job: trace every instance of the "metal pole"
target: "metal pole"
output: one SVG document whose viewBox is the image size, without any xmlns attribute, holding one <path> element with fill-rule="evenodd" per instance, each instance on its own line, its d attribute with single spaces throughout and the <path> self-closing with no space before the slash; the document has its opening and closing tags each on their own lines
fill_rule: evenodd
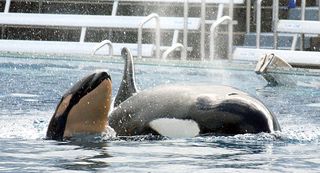
<svg viewBox="0 0 320 173">
<path fill-rule="evenodd" d="M 257 14 L 256 25 L 256 48 L 259 49 L 260 49 L 260 45 L 261 29 L 261 6 L 262 0 L 257 0 L 257 12 L 256 16 Z"/>
<path fill-rule="evenodd" d="M 184 61 L 187 57 L 187 53 L 188 43 L 188 0 L 185 0 L 184 3 L 184 25 L 183 38 L 183 42 L 184 50 L 182 51 L 183 59 Z"/>
<path fill-rule="evenodd" d="M 218 9 L 217 17 L 216 20 L 217 20 L 223 16 L 224 6 L 224 4 L 219 4 Z"/>
<path fill-rule="evenodd" d="M 113 7 L 112 6 L 112 11 L 111 15 L 114 16 L 116 16 L 119 3 L 119 0 L 114 0 Z"/>
<path fill-rule="evenodd" d="M 173 52 L 174 50 L 179 49 L 182 51 L 184 50 L 182 49 L 184 49 L 182 44 L 178 43 L 176 43 L 173 45 L 163 53 L 162 58 L 162 59 L 166 60 L 169 54 Z"/>
<path fill-rule="evenodd" d="M 9 13 L 10 5 L 11 4 L 11 0 L 6 0 L 5 9 L 4 8 L 4 13 Z"/>
<path fill-rule="evenodd" d="M 157 59 L 161 58 L 160 55 L 160 46 L 161 42 L 160 38 L 161 40 L 160 31 L 160 19 L 158 15 L 156 15 L 155 20 L 157 21 L 156 28 L 156 34 L 155 32 L 156 36 L 155 34 L 156 39 L 155 37 L 156 51 L 156 57 Z"/>
<path fill-rule="evenodd" d="M 232 56 L 233 50 L 233 21 L 232 23 L 233 19 L 233 16 L 234 4 L 233 0 L 230 0 L 229 3 L 229 16 L 231 20 L 228 25 L 228 36 L 229 34 L 228 41 L 228 58 L 229 60 Z"/>
<path fill-rule="evenodd" d="M 155 30 L 156 30 L 155 36 L 156 52 L 156 58 L 159 59 L 160 59 L 160 19 L 158 15 L 158 14 L 153 13 L 148 16 L 139 24 L 138 33 L 138 58 L 142 58 L 142 31 L 143 25 L 149 21 L 154 18 L 156 21 L 156 26 Z"/>
<path fill-rule="evenodd" d="M 43 0 L 39 0 L 39 4 L 38 2 L 39 6 L 38 9 L 38 13 L 42 13 Z"/>
<path fill-rule="evenodd" d="M 205 1 L 207 0 L 201 0 L 201 36 L 200 41 L 201 57 L 200 57 L 202 61 L 204 60 L 205 56 L 205 25 L 206 9 L 206 3 Z"/>
<path fill-rule="evenodd" d="M 97 51 L 106 45 L 108 45 L 109 49 L 109 56 L 112 57 L 113 55 L 113 45 L 111 41 L 109 40 L 105 40 L 101 42 L 94 48 L 93 55 L 95 55 Z"/>
<path fill-rule="evenodd" d="M 279 1 L 277 0 L 273 0 L 273 24 L 274 40 L 273 38 L 274 42 L 274 46 L 273 44 L 274 49 L 277 49 L 278 47 L 278 36 L 277 29 L 279 18 Z"/>
<path fill-rule="evenodd" d="M 86 27 L 82 27 L 81 32 L 80 38 L 80 42 L 83 43 L 85 41 L 85 37 L 87 29 Z"/>
<path fill-rule="evenodd" d="M 11 0 L 6 0 L 4 11 L 4 13 L 9 13 L 10 6 L 11 2 Z M 5 27 L 1 27 L 1 37 L 3 40 L 5 33 L 4 35 L 5 31 Z"/>
<path fill-rule="evenodd" d="M 247 1 L 246 6 L 246 33 L 250 33 L 250 26 L 251 12 L 251 0 L 247 0 L 246 3 Z"/>
<path fill-rule="evenodd" d="M 298 34 L 295 34 L 293 37 L 293 39 L 291 49 L 293 52 L 296 48 L 298 38 Z"/>
<path fill-rule="evenodd" d="M 222 24 L 223 22 L 227 21 L 228 23 L 232 23 L 232 19 L 228 16 L 224 16 L 220 18 L 215 22 L 211 25 L 210 30 L 210 60 L 212 61 L 215 57 L 215 43 L 214 39 L 216 30 L 216 28 Z M 229 33 L 229 37 L 234 33 Z M 232 50 L 228 50 L 228 52 L 231 52 Z M 230 49 L 230 47 L 228 48 Z"/>
<path fill-rule="evenodd" d="M 318 0 L 318 7 L 319 5 L 318 14 L 318 19 L 320 22 L 320 0 Z"/>
<path fill-rule="evenodd" d="M 306 4 L 306 0 L 301 0 L 301 20 L 304 21 L 305 19 L 305 12 Z M 300 50 L 303 51 L 304 49 L 304 36 L 305 38 L 304 34 L 301 34 L 300 45 Z"/>
<path fill-rule="evenodd" d="M 112 8 L 111 16 L 116 16 L 117 14 L 118 4 L 119 6 L 119 0 L 114 0 Z M 108 39 L 113 39 L 113 33 L 112 35 L 113 30 L 111 28 L 108 33 Z"/>
</svg>

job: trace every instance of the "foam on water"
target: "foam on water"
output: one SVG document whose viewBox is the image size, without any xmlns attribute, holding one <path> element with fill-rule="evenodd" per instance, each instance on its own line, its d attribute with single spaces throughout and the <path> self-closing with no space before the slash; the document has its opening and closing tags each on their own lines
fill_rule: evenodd
<svg viewBox="0 0 320 173">
<path fill-rule="evenodd" d="M 307 106 L 312 107 L 320 107 L 320 103 L 314 103 L 310 104 L 305 105 Z"/>
<path fill-rule="evenodd" d="M 297 127 L 294 129 L 286 129 L 282 132 L 281 132 L 280 136 L 279 136 L 281 140 L 285 142 L 302 143 L 313 143 L 318 144 L 320 140 L 320 127 L 310 126 L 308 127 Z"/>
<path fill-rule="evenodd" d="M 29 112 L 25 112 L 22 110 L 11 111 L 7 110 L 1 110 L 0 117 L 0 138 L 8 138 L 29 139 L 41 139 L 45 137 L 46 130 L 48 122 L 49 116 L 48 117 L 48 112 L 43 112 L 35 110 Z"/>
<path fill-rule="evenodd" d="M 16 97 L 31 98 L 35 98 L 40 96 L 38 95 L 23 93 L 12 93 L 8 95 L 12 97 Z"/>
<path fill-rule="evenodd" d="M 41 139 L 45 138 L 45 135 L 49 121 L 53 112 L 50 110 L 47 112 L 43 112 L 35 110 L 34 111 L 24 112 L 22 110 L 16 111 L 2 110 L 0 116 L 0 139 L 11 138 L 26 139 Z M 253 134 L 247 134 L 231 136 L 208 136 L 189 138 L 184 139 L 191 139 L 203 141 L 207 142 L 228 141 L 232 141 L 238 143 L 244 142 L 245 143 L 251 142 L 268 143 L 272 142 L 291 143 L 312 143 L 317 144 L 320 140 L 320 128 L 314 125 L 310 124 L 309 126 L 294 126 L 288 127 L 284 125 L 281 132 L 276 132 L 271 134 L 267 133 Z M 83 141 L 87 141 L 91 140 L 96 141 L 104 140 L 104 141 L 124 139 L 125 138 L 115 138 L 115 132 L 109 129 L 107 132 L 97 136 L 93 136 L 82 138 L 78 138 Z M 126 138 L 126 140 L 132 141 L 141 141 L 153 139 L 171 139 L 169 138 L 161 138 L 149 136 L 138 136 L 130 138 Z"/>
</svg>

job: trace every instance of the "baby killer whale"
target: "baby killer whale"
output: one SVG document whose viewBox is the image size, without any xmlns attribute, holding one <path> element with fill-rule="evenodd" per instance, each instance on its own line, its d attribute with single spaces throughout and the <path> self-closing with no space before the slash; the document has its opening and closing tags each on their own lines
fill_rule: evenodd
<svg viewBox="0 0 320 173">
<path fill-rule="evenodd" d="M 110 108 L 112 92 L 112 87 L 111 78 L 109 74 L 105 72 L 98 72 L 85 77 L 79 81 L 70 89 L 64 94 L 59 103 L 50 121 L 47 131 L 46 138 L 56 140 L 62 140 L 66 138 L 69 138 L 75 135 L 82 134 L 86 135 L 87 134 L 101 133 L 106 130 L 108 122 L 108 113 Z"/>
</svg>

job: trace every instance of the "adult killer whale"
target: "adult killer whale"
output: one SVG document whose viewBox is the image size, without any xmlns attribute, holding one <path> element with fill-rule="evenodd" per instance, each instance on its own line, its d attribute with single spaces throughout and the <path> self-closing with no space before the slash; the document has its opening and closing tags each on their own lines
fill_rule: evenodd
<svg viewBox="0 0 320 173">
<path fill-rule="evenodd" d="M 173 137 L 190 137 L 205 134 L 228 135 L 247 133 L 269 132 L 280 131 L 279 123 L 273 113 L 258 100 L 245 93 L 231 87 L 224 86 L 180 85 L 161 86 L 148 90 L 137 92 L 134 79 L 134 72 L 132 55 L 128 49 L 124 48 L 122 51 L 122 55 L 125 60 L 125 67 L 122 81 L 118 92 L 114 102 L 114 109 L 108 114 L 111 104 L 112 87 L 111 78 L 109 74 L 105 72 L 95 73 L 88 76 L 79 81 L 69 90 L 65 93 L 57 107 L 47 129 L 47 139 L 61 140 L 79 135 L 98 134 L 106 131 L 108 124 L 115 130 L 118 136 L 126 136 L 152 134 Z"/>
<path fill-rule="evenodd" d="M 250 96 L 246 93 L 231 87 L 225 86 L 205 85 L 169 85 L 156 87 L 145 91 L 138 92 L 135 85 L 133 61 L 132 55 L 128 49 L 124 48 L 122 51 L 122 55 L 125 60 L 125 67 L 122 81 L 117 95 L 114 101 L 114 108 L 109 117 L 109 125 L 114 129 L 118 136 L 127 136 L 151 134 L 172 137 L 190 137 L 209 134 L 218 135 L 231 135 L 249 133 L 258 133 L 263 132 L 272 133 L 276 131 L 281 131 L 280 126 L 274 114 L 259 100 Z"/>
<path fill-rule="evenodd" d="M 49 124 L 46 135 L 47 139 L 60 140 L 78 135 L 96 134 L 106 131 L 108 123 L 108 113 L 110 108 L 112 91 L 112 87 L 111 78 L 109 74 L 105 72 L 98 72 L 85 77 L 78 82 L 69 90 L 64 94 L 53 115 Z"/>
</svg>

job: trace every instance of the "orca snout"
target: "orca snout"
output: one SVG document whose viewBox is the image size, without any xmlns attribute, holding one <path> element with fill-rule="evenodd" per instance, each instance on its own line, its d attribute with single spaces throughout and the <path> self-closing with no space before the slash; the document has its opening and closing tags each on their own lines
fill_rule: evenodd
<svg viewBox="0 0 320 173">
<path fill-rule="evenodd" d="M 91 82 L 93 86 L 94 84 L 95 82 L 97 86 L 98 85 L 105 80 L 110 80 L 111 82 L 111 77 L 107 72 L 103 71 L 102 72 L 98 72 L 94 74 L 94 77 L 93 75 Z"/>
<path fill-rule="evenodd" d="M 98 72 L 94 73 L 79 81 L 79 84 L 77 84 L 73 87 L 75 87 L 80 84 L 81 88 L 80 90 L 79 88 L 77 92 L 83 92 L 80 94 L 82 98 L 82 96 L 87 94 L 91 92 L 96 88 L 101 85 L 104 81 L 108 81 L 106 82 L 111 83 L 111 77 L 108 72 L 102 71 L 103 72 Z"/>
</svg>

